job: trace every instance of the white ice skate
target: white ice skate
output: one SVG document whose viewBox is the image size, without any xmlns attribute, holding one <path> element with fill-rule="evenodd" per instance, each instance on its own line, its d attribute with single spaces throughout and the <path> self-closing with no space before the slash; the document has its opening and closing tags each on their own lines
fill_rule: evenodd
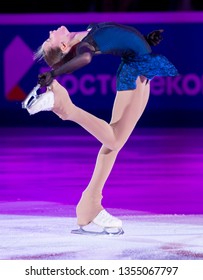
<svg viewBox="0 0 203 280">
<path fill-rule="evenodd" d="M 53 108 L 54 104 L 54 95 L 52 91 L 48 91 L 44 93 L 40 94 L 37 94 L 37 91 L 40 87 L 40 84 L 33 88 L 33 89 L 27 97 L 22 103 L 22 108 L 27 109 L 27 110 L 30 114 L 31 115 L 35 114 L 41 111 L 49 111 Z"/>
<path fill-rule="evenodd" d="M 122 221 L 108 213 L 104 208 L 93 220 L 92 222 L 93 224 L 103 228 L 103 230 L 102 231 L 98 231 L 88 230 L 85 228 L 88 226 L 80 226 L 79 229 L 73 230 L 70 232 L 75 234 L 92 235 L 120 235 L 124 233 L 123 229 L 122 228 Z"/>
</svg>

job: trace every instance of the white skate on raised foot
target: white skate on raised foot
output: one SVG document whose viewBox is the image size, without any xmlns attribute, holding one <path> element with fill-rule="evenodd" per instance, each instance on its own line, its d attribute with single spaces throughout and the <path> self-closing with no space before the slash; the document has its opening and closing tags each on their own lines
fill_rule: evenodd
<svg viewBox="0 0 203 280">
<path fill-rule="evenodd" d="M 88 230 L 84 229 L 88 226 L 80 226 L 79 229 L 73 230 L 70 232 L 75 234 L 90 235 L 120 235 L 124 233 L 123 229 L 122 228 L 122 221 L 119 219 L 111 215 L 104 209 L 93 219 L 92 223 L 98 226 L 103 228 L 103 230 L 102 231 L 98 231 Z"/>
<path fill-rule="evenodd" d="M 44 93 L 40 94 L 37 94 L 37 91 L 40 87 L 40 85 L 37 85 L 30 93 L 27 97 L 22 103 L 22 108 L 27 109 L 27 110 L 30 114 L 31 115 L 35 114 L 41 111 L 49 111 L 53 108 L 54 104 L 54 95 L 52 91 L 48 91 Z"/>
</svg>

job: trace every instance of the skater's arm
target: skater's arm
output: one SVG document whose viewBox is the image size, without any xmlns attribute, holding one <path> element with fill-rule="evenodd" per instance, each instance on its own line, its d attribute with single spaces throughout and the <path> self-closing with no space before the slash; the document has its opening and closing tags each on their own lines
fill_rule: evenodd
<svg viewBox="0 0 203 280">
<path fill-rule="evenodd" d="M 92 59 L 91 53 L 87 52 L 80 55 L 78 55 L 71 60 L 67 62 L 60 67 L 54 70 L 52 70 L 52 74 L 54 78 L 55 77 L 59 76 L 63 74 L 68 74 L 73 72 L 77 70 L 90 63 Z"/>
<path fill-rule="evenodd" d="M 63 59 L 63 61 L 62 65 L 48 72 L 43 73 L 38 76 L 38 83 L 42 86 L 40 87 L 48 86 L 51 84 L 54 78 L 63 74 L 68 74 L 73 72 L 81 68 L 90 63 L 94 54 L 94 52 L 92 48 L 89 44 L 85 43 L 81 43 L 78 47 L 76 51 L 76 55 L 70 60 L 66 62 L 66 55 Z"/>
<path fill-rule="evenodd" d="M 162 29 L 158 30 L 155 30 L 151 32 L 145 36 L 144 36 L 146 40 L 150 46 L 155 46 L 159 44 L 163 39 L 163 38 L 162 34 L 164 30 Z"/>
</svg>

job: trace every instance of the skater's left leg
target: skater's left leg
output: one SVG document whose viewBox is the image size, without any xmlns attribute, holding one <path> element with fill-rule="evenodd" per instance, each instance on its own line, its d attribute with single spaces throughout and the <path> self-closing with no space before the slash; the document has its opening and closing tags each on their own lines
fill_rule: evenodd
<svg viewBox="0 0 203 280">
<path fill-rule="evenodd" d="M 102 201 L 102 190 L 105 183 L 111 171 L 117 156 L 118 151 L 113 151 L 109 149 L 104 146 L 102 146 L 98 154 L 93 174 L 91 179 L 87 187 L 83 193 L 79 202 L 76 208 L 77 220 L 78 225 L 86 225 L 92 221 L 98 214 L 103 208 L 101 201 Z"/>
<path fill-rule="evenodd" d="M 149 84 L 147 84 L 140 79 L 137 82 L 137 90 L 132 91 L 128 92 L 119 92 L 116 97 L 113 109 L 112 116 L 111 124 L 114 128 L 115 133 L 117 137 L 116 149 L 112 150 L 108 148 L 103 145 L 100 150 L 97 159 L 94 171 L 92 177 L 79 202 L 76 209 L 77 217 L 79 225 L 86 225 L 92 221 L 98 214 L 103 208 L 101 203 L 102 197 L 102 190 L 115 162 L 117 156 L 120 150 L 123 146 L 129 137 L 134 127 L 141 116 L 145 108 L 148 101 L 149 95 Z"/>
<path fill-rule="evenodd" d="M 135 90 L 123 91 L 117 93 L 112 114 L 112 119 L 110 124 L 109 124 L 102 120 L 75 106 L 72 102 L 65 88 L 55 81 L 52 84 L 50 89 L 54 92 L 54 106 L 52 110 L 60 117 L 64 120 L 70 120 L 76 122 L 98 139 L 103 145 L 102 149 L 100 151 L 92 178 L 85 192 L 84 191 L 85 197 L 83 197 L 78 205 L 78 218 L 82 225 L 86 224 L 92 221 L 92 215 L 88 216 L 86 211 L 87 216 L 83 218 L 83 212 L 82 208 L 85 209 L 88 204 L 88 196 L 96 199 L 91 203 L 91 207 L 93 210 L 95 204 L 96 213 L 102 209 L 101 202 L 101 193 L 104 183 L 108 176 L 111 170 L 119 151 L 124 145 L 141 115 L 147 103 L 149 92 L 149 84 L 146 84 L 146 79 L 143 80 L 139 77 L 136 82 L 137 86 Z M 35 106 L 40 105 L 40 111 L 41 109 L 40 98 Z M 86 199 L 87 203 L 82 203 Z M 104 177 L 104 180 L 100 179 Z M 85 221 L 81 221 L 85 218 Z"/>
</svg>

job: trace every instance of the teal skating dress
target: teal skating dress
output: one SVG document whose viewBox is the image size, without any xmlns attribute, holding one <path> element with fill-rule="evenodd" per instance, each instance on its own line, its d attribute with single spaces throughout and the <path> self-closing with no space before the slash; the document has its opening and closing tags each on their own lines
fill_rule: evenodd
<svg viewBox="0 0 203 280">
<path fill-rule="evenodd" d="M 84 37 L 82 41 L 72 48 L 72 50 L 67 54 L 65 56 L 55 68 L 52 72 L 52 77 L 54 77 L 66 73 L 71 73 L 91 62 L 92 58 L 96 55 L 105 54 L 109 54 L 116 55 L 121 57 L 121 62 L 117 71 L 117 80 L 116 87 L 118 91 L 131 90 L 136 89 L 136 80 L 138 76 L 144 76 L 149 80 L 156 76 L 175 76 L 179 74 L 175 66 L 163 55 L 153 53 L 150 46 L 144 36 L 135 28 L 129 26 L 113 23 L 106 23 L 92 24 L 86 29 L 89 30 L 88 34 Z"/>
<path fill-rule="evenodd" d="M 176 68 L 165 56 L 158 54 L 153 54 L 150 46 L 143 35 L 136 29 L 132 27 L 124 25 L 113 23 L 101 23 L 89 25 L 87 29 L 91 29 L 87 36 L 81 42 L 86 42 L 95 47 L 96 53 L 117 55 L 121 57 L 121 62 L 117 72 L 117 91 L 136 89 L 136 84 L 135 82 L 138 76 L 144 76 L 150 80 L 157 76 L 175 76 L 179 74 Z"/>
</svg>

